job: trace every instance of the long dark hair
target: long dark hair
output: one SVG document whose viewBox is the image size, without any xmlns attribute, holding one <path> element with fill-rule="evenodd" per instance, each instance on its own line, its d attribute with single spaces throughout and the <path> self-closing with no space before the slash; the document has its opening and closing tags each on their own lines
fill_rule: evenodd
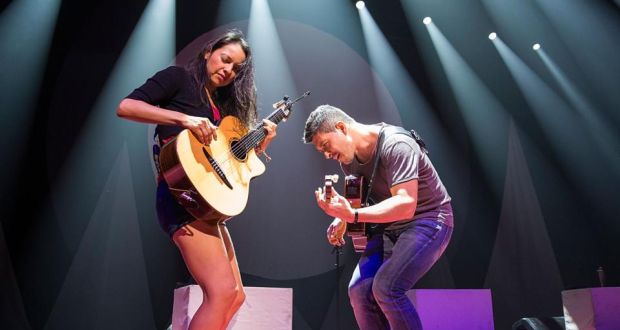
<svg viewBox="0 0 620 330">
<path fill-rule="evenodd" d="M 202 102 L 209 105 L 208 97 L 206 93 L 206 87 L 209 81 L 207 73 L 205 54 L 216 50 L 228 44 L 236 43 L 240 45 L 245 54 L 246 58 L 236 73 L 236 77 L 229 85 L 217 88 L 211 97 L 219 108 L 223 116 L 232 115 L 238 118 L 248 128 L 253 126 L 256 122 L 257 113 L 256 98 L 256 89 L 254 79 L 254 70 L 253 59 L 251 49 L 240 30 L 231 30 L 223 35 L 207 43 L 196 57 L 188 64 L 187 68 L 192 74 L 198 86 Z"/>
</svg>

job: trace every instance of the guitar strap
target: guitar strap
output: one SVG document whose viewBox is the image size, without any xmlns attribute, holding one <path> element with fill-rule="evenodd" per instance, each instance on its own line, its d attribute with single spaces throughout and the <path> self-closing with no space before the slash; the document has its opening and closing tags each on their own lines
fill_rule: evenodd
<svg viewBox="0 0 620 330">
<path fill-rule="evenodd" d="M 416 143 L 417 143 L 421 150 L 424 154 L 429 154 L 429 152 L 424 141 L 420 135 L 413 129 L 407 130 L 401 127 L 394 126 L 393 129 L 395 134 L 402 134 L 407 135 L 412 138 L 413 138 Z"/>
<path fill-rule="evenodd" d="M 421 150 L 424 154 L 429 154 L 428 150 L 425 143 L 419 134 L 413 129 L 409 130 L 396 126 L 391 127 L 382 127 L 380 131 L 373 161 L 374 163 L 372 173 L 368 185 L 366 196 L 364 200 L 364 206 L 369 206 L 368 202 L 370 194 L 372 190 L 372 186 L 378 165 L 380 159 L 379 154 L 385 134 L 385 130 L 391 130 L 396 134 L 404 134 L 410 136 L 419 146 Z"/>
<path fill-rule="evenodd" d="M 423 153 L 428 154 L 428 151 L 424 142 L 418 133 L 412 129 L 409 131 L 401 127 L 396 126 L 392 127 L 382 127 L 380 131 L 373 160 L 373 168 L 372 173 L 367 185 L 366 195 L 364 199 L 363 206 L 369 206 L 369 198 L 373 187 L 373 183 L 380 159 L 380 152 L 385 134 L 386 129 L 393 134 L 404 134 L 409 136 L 414 139 L 419 146 Z M 370 228 L 366 227 L 366 235 L 370 236 L 373 233 L 381 232 L 383 228 L 385 228 L 386 224 L 373 224 Z"/>
<path fill-rule="evenodd" d="M 382 127 L 379 133 L 377 144 L 375 149 L 375 153 L 374 157 L 373 162 L 374 163 L 372 173 L 368 183 L 368 187 L 364 201 L 364 206 L 369 206 L 368 202 L 370 194 L 372 190 L 373 183 L 376 172 L 380 158 L 379 154 L 380 152 L 380 148 L 382 147 L 382 143 L 384 135 L 384 128 Z"/>
</svg>

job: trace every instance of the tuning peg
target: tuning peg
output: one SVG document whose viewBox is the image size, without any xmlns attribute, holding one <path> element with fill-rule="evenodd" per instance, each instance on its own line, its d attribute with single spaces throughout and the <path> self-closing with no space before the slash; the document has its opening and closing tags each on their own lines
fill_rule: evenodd
<svg viewBox="0 0 620 330">
<path fill-rule="evenodd" d="M 339 178 L 339 176 L 338 174 L 335 174 L 331 175 L 325 175 L 325 180 L 328 180 L 334 182 L 332 183 L 337 183 Z"/>
</svg>

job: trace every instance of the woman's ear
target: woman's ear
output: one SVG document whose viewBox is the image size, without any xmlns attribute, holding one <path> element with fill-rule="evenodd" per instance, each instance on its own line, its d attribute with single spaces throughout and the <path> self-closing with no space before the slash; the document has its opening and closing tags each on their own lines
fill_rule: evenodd
<svg viewBox="0 0 620 330">
<path fill-rule="evenodd" d="M 207 60 L 208 60 L 211 54 L 211 52 L 205 52 L 204 55 L 204 59 Z"/>
</svg>

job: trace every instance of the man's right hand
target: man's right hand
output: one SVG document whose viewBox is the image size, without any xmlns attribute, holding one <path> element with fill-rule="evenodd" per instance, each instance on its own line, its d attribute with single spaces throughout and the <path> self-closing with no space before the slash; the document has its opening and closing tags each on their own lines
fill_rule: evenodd
<svg viewBox="0 0 620 330">
<path fill-rule="evenodd" d="M 329 243 L 334 246 L 342 246 L 345 244 L 344 235 L 346 231 L 346 222 L 345 222 L 338 218 L 334 218 L 334 219 L 327 229 L 327 239 Z"/>
</svg>

